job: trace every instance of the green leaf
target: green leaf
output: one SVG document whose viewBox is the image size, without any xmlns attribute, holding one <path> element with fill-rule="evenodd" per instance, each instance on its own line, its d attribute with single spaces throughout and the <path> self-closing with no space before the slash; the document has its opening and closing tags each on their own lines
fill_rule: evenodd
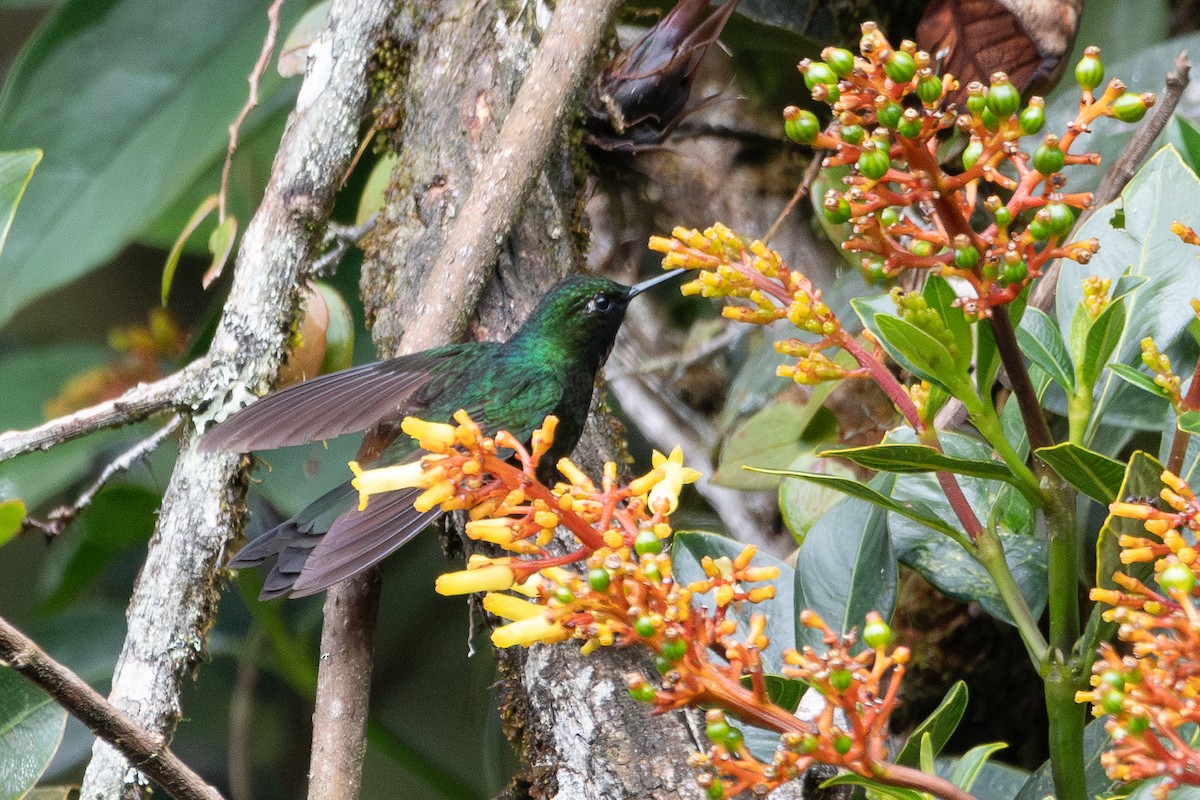
<svg viewBox="0 0 1200 800">
<path fill-rule="evenodd" d="M 1022 351 L 1057 383 L 1069 393 L 1074 385 L 1074 368 L 1058 327 L 1050 317 L 1038 308 L 1031 308 L 1026 311 L 1016 332 L 1018 343 Z"/>
<path fill-rule="evenodd" d="M 889 515 L 888 524 L 896 554 L 900 562 L 913 569 L 946 595 L 965 602 L 977 602 L 991 615 L 1011 624 L 1012 620 L 990 576 L 960 543 L 966 536 L 936 477 L 930 474 L 899 475 L 892 496 L 893 502 L 919 505 L 956 529 L 958 539 L 951 539 L 926 524 L 915 522 L 911 516 Z M 1046 541 L 1035 535 L 1033 510 L 1027 500 L 1006 484 L 963 476 L 958 482 L 968 503 L 989 527 L 995 528 L 1003 544 L 1006 560 L 1017 584 L 1035 616 L 1040 615 L 1047 596 Z M 969 458 L 985 458 L 991 453 L 988 445 L 966 436 L 943 432 L 940 438 L 946 453 Z M 899 429 L 890 435 L 898 441 L 904 437 L 915 438 L 910 429 Z"/>
<path fill-rule="evenodd" d="M 1084 731 L 1085 780 L 1086 786 L 1084 790 L 1087 797 L 1105 796 L 1120 784 L 1108 778 L 1100 761 L 1101 756 L 1108 747 L 1111 740 L 1103 728 L 1107 717 L 1103 717 L 1089 722 Z M 1016 796 L 1015 800 L 1041 800 L 1048 796 L 1056 796 L 1050 762 L 1046 761 L 1029 778 Z"/>
<path fill-rule="evenodd" d="M 885 784 L 851 773 L 836 776 L 821 784 L 821 788 L 844 785 L 862 787 L 868 790 L 869 796 L 889 800 L 926 800 L 926 796 L 922 793 L 915 790 Z"/>
<path fill-rule="evenodd" d="M 1178 429 L 1193 435 L 1200 433 L 1200 411 L 1188 410 L 1178 415 L 1176 424 Z"/>
<path fill-rule="evenodd" d="M 909 322 L 898 317 L 877 313 L 875 321 L 883 337 L 882 343 L 888 351 L 901 355 L 915 370 L 914 375 L 942 386 L 956 396 L 964 393 L 964 382 L 968 381 L 965 369 L 961 368 L 944 343 Z"/>
<path fill-rule="evenodd" d="M 784 478 L 780 483 L 778 495 L 779 507 L 783 521 L 798 545 L 802 545 L 811 528 L 835 505 L 843 501 L 845 496 L 838 491 L 809 482 L 793 478 Z M 813 454 L 802 454 L 797 460 L 788 466 L 788 470 L 838 475 L 847 478 L 854 478 L 853 469 L 836 461 L 820 458 Z"/>
<path fill-rule="evenodd" d="M 1016 483 L 1016 479 L 1002 462 L 986 459 L 969 459 L 946 455 L 924 444 L 899 444 L 886 442 L 881 444 L 854 448 L 845 448 L 822 451 L 819 455 L 825 458 L 844 458 L 870 470 L 906 473 L 945 471 L 987 479 Z"/>
<path fill-rule="evenodd" d="M 1065 442 L 1054 446 L 1036 450 L 1037 456 L 1076 489 L 1106 506 L 1117 498 L 1125 471 L 1123 463 L 1070 442 Z"/>
<path fill-rule="evenodd" d="M 822 422 L 831 418 L 828 412 L 822 416 L 822 403 L 836 384 L 828 382 L 819 386 L 806 398 L 799 399 L 790 393 L 763 408 L 740 425 L 726 440 L 721 450 L 718 467 L 710 479 L 715 485 L 744 490 L 777 490 L 780 480 L 746 468 L 786 468 L 804 454 L 811 453 L 815 444 L 828 438 L 836 432 Z"/>
<path fill-rule="evenodd" d="M 0 99 L 0 151 L 38 146 L 47 153 L 36 180 L 30 186 L 0 262 L 0 272 L 6 276 L 6 290 L 0 297 L 0 325 L 35 297 L 60 286 L 108 260 L 196 178 L 228 144 L 227 126 L 247 97 L 246 77 L 258 57 L 266 28 L 267 0 L 231 4 L 222 0 L 162 4 L 154 0 L 68 0 L 32 38 L 9 74 Z M 295 89 L 269 70 L 259 84 L 264 107 L 273 106 L 275 95 Z M 304 9 L 287 3 L 282 10 L 283 24 L 290 26 Z M 247 135 L 266 117 L 261 111 L 253 114 L 242 135 Z"/>
<path fill-rule="evenodd" d="M 931 510 L 923 504 L 898 502 L 858 481 L 837 476 L 788 470 L 764 470 L 757 471 L 788 477 L 795 477 L 837 490 L 851 497 L 861 499 L 903 516 L 907 516 L 948 536 L 961 538 L 964 533 L 945 523 Z"/>
<path fill-rule="evenodd" d="M 1179 289 L 1194 282 L 1196 249 L 1182 242 L 1169 230 L 1175 221 L 1200 229 L 1200 179 L 1184 164 L 1175 148 L 1165 147 L 1158 151 L 1128 184 L 1117 201 L 1099 209 L 1078 229 L 1075 239 L 1097 238 L 1101 249 L 1088 265 L 1086 274 L 1111 279 L 1118 286 L 1126 274 L 1146 281 L 1136 292 L 1126 296 L 1124 314 L 1128 320 L 1113 349 L 1111 361 L 1133 365 L 1140 356 L 1140 341 L 1149 335 L 1164 353 L 1174 348 L 1195 316 L 1190 306 L 1188 292 Z M 1088 366 L 1098 375 L 1092 422 L 1085 445 L 1095 437 L 1098 421 L 1121 425 L 1107 411 L 1130 388 L 1115 372 L 1100 373 L 1101 363 Z M 1059 276 L 1056 312 L 1060 327 L 1065 333 L 1083 297 L 1080 272 L 1066 271 Z M 1098 331 L 1094 351 L 1100 353 L 1102 343 L 1111 345 L 1112 330 Z"/>
<path fill-rule="evenodd" d="M 205 198 L 195 209 L 183 227 L 170 249 L 163 269 L 160 293 L 160 300 L 163 306 L 167 304 L 176 269 L 188 240 L 205 219 L 218 207 L 219 199 L 217 195 L 213 194 Z"/>
<path fill-rule="evenodd" d="M 773 704 L 785 709 L 790 713 L 794 713 L 809 686 L 806 682 L 800 680 L 773 674 L 764 674 L 763 678 L 768 697 Z M 743 675 L 740 680 L 744 688 L 751 689 L 753 684 L 751 676 Z"/>
<path fill-rule="evenodd" d="M 1126 313 L 1124 300 L 1113 300 L 1093 322 L 1087 331 L 1082 361 L 1078 365 L 1078 372 L 1083 383 L 1089 386 L 1093 385 L 1100 376 L 1120 341 L 1125 329 Z"/>
<path fill-rule="evenodd" d="M 896 758 L 896 763 L 914 768 L 920 765 L 921 742 L 923 737 L 928 735 L 934 756 L 940 753 L 955 731 L 965 712 L 968 700 L 968 691 L 965 682 L 959 680 L 952 686 L 936 709 L 910 733 L 903 748 Z"/>
<path fill-rule="evenodd" d="M 849 498 L 827 513 L 814 525 L 796 557 L 794 590 L 797 646 L 807 643 L 820 653 L 827 649 L 822 637 L 817 631 L 799 624 L 800 613 L 806 609 L 816 612 L 836 633 L 844 634 L 853 629 L 862 630 L 867 612 L 876 611 L 885 619 L 890 618 L 895 606 L 898 578 L 898 572 L 887 529 L 885 512 L 864 499 Z M 894 477 L 878 475 L 871 484 L 882 492 L 889 490 Z"/>
<path fill-rule="evenodd" d="M 4 545 L 14 537 L 23 528 L 23 521 L 26 515 L 26 509 L 24 503 L 19 499 L 14 498 L 0 501 L 0 546 Z"/>
<path fill-rule="evenodd" d="M 973 342 L 972 327 L 967 320 L 962 308 L 954 304 L 959 298 L 947 280 L 939 275 L 929 275 L 922 293 L 930 309 L 939 315 L 953 338 L 955 344 L 952 353 L 959 371 L 964 373 L 969 369 L 973 354 L 972 350 Z"/>
<path fill-rule="evenodd" d="M 949 779 L 952 783 L 965 791 L 970 791 L 979 775 L 993 754 L 1008 747 L 1007 743 L 998 742 L 975 746 L 955 760 Z"/>
<path fill-rule="evenodd" d="M 758 604 L 741 603 L 742 608 L 731 608 L 728 617 L 737 620 L 739 635 L 745 635 L 751 614 L 764 614 L 767 618 L 766 634 L 771 644 L 762 652 L 765 671 L 775 674 L 782 674 L 784 651 L 795 647 L 795 634 L 793 589 L 794 577 L 792 567 L 769 555 L 759 552 L 751 562 L 756 566 L 776 566 L 780 572 L 780 577 L 772 582 L 776 589 L 776 597 Z M 677 532 L 670 544 L 675 580 L 684 585 L 706 578 L 700 562 L 704 556 L 733 559 L 742 553 L 747 545 L 707 531 Z"/>
<path fill-rule="evenodd" d="M 36 784 L 54 756 L 62 737 L 67 717 L 66 712 L 45 693 L 7 666 L 0 666 L 0 744 L 0 798 L 20 798 Z"/>
<path fill-rule="evenodd" d="M 1164 399 L 1169 399 L 1167 392 L 1155 382 L 1153 377 L 1129 365 L 1117 363 L 1110 363 L 1106 367 L 1127 383 Z"/>
<path fill-rule="evenodd" d="M 42 151 L 38 149 L 28 149 L 19 151 L 0 153 L 0 252 L 3 249 L 18 206 L 35 169 L 42 158 Z"/>
</svg>

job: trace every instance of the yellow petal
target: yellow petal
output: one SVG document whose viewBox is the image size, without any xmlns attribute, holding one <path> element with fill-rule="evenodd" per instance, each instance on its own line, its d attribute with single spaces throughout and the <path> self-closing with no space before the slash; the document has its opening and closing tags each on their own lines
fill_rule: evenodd
<svg viewBox="0 0 1200 800">
<path fill-rule="evenodd" d="M 438 576 L 434 589 L 440 594 L 448 596 L 488 591 L 502 591 L 511 587 L 514 580 L 513 572 L 509 567 L 501 564 L 490 564 L 479 568 L 448 573 Z"/>
<path fill-rule="evenodd" d="M 491 613 L 509 620 L 517 621 L 543 615 L 546 609 L 542 606 L 518 598 L 511 595 L 493 592 L 488 592 L 484 597 L 482 603 L 484 609 Z"/>
<path fill-rule="evenodd" d="M 570 638 L 570 632 L 558 624 L 547 619 L 543 615 L 509 623 L 494 630 L 490 638 L 496 647 L 505 648 L 517 645 L 526 646 L 539 642 L 551 643 L 563 641 Z"/>
<path fill-rule="evenodd" d="M 359 511 L 366 507 L 368 498 L 372 495 L 408 488 L 423 486 L 428 479 L 423 461 L 419 460 L 404 464 L 367 470 L 364 471 L 356 460 L 348 463 L 355 476 L 352 480 L 352 486 L 360 492 Z"/>
</svg>

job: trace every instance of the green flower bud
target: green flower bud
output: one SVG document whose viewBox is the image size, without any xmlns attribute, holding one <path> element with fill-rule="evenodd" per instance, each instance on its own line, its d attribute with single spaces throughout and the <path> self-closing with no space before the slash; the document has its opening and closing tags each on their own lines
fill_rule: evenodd
<svg viewBox="0 0 1200 800">
<path fill-rule="evenodd" d="M 877 109 L 877 120 L 880 125 L 888 129 L 895 129 L 899 123 L 903 113 L 903 108 L 898 103 L 892 102 L 888 102 Z"/>
<path fill-rule="evenodd" d="M 968 97 L 966 103 L 967 109 L 971 114 L 976 116 L 980 115 L 986 106 L 986 88 L 979 81 L 972 81 L 967 87 Z"/>
<path fill-rule="evenodd" d="M 910 139 L 919 137 L 923 130 L 923 124 L 920 114 L 914 109 L 906 109 L 903 113 L 900 121 L 897 126 L 897 132 L 901 135 Z"/>
<path fill-rule="evenodd" d="M 1125 681 L 1124 677 L 1120 671 L 1115 669 L 1107 669 L 1100 676 L 1100 684 L 1119 690 L 1123 690 L 1125 686 Z"/>
<path fill-rule="evenodd" d="M 1105 74 L 1104 68 L 1100 58 L 1100 49 L 1093 46 L 1085 49 L 1084 55 L 1075 68 L 1075 79 L 1083 89 L 1090 92 L 1103 83 Z"/>
<path fill-rule="evenodd" d="M 724 718 L 721 717 L 707 722 L 705 732 L 707 737 L 715 744 L 721 744 L 725 742 L 730 732 L 731 728 Z"/>
<path fill-rule="evenodd" d="M 894 51 L 884 65 L 884 73 L 894 82 L 900 84 L 908 83 L 914 76 L 917 68 L 913 55 L 902 51 Z"/>
<path fill-rule="evenodd" d="M 1167 592 L 1176 591 L 1190 595 L 1196 584 L 1196 578 L 1193 572 L 1185 564 L 1175 563 L 1170 565 L 1159 574 L 1156 581 Z"/>
<path fill-rule="evenodd" d="M 1055 231 L 1048 211 L 1042 207 L 1037 213 L 1028 226 L 1028 230 L 1035 240 L 1042 241 L 1048 239 Z"/>
<path fill-rule="evenodd" d="M 647 529 L 639 532 L 634 541 L 634 550 L 638 555 L 655 554 L 661 553 L 662 549 L 662 541 L 653 531 Z"/>
<path fill-rule="evenodd" d="M 633 626 L 636 633 L 643 638 L 651 638 L 656 635 L 657 629 L 652 619 L 646 615 L 642 615 L 636 619 Z"/>
<path fill-rule="evenodd" d="M 801 68 L 807 88 L 811 90 L 815 88 L 818 84 L 823 84 L 832 85 L 837 83 L 837 76 L 827 63 L 819 62 L 811 62 L 805 66 L 802 62 Z"/>
<path fill-rule="evenodd" d="M 1141 120 L 1147 109 L 1147 103 L 1143 97 L 1131 92 L 1127 92 L 1114 100 L 1111 106 L 1112 115 L 1123 122 L 1132 123 Z"/>
<path fill-rule="evenodd" d="M 863 629 L 863 642 L 869 647 L 876 650 L 882 649 L 890 645 L 893 637 L 893 632 L 888 624 L 879 619 L 866 623 Z"/>
<path fill-rule="evenodd" d="M 853 684 L 853 673 L 847 669 L 836 669 L 830 675 L 830 682 L 833 688 L 839 693 L 844 692 Z"/>
<path fill-rule="evenodd" d="M 993 77 L 991 85 L 985 96 L 986 108 L 999 119 L 1006 119 L 1018 111 L 1021 102 L 1020 93 L 1012 84 L 1004 73 L 997 73 Z"/>
<path fill-rule="evenodd" d="M 651 562 L 644 564 L 642 568 L 645 578 L 654 583 L 659 583 L 662 579 L 662 575 L 659 567 L 656 562 L 651 561 Z"/>
<path fill-rule="evenodd" d="M 993 114 L 989 108 L 985 107 L 981 112 L 980 117 L 986 130 L 990 132 L 995 132 L 999 130 L 1000 124 L 1000 118 Z"/>
<path fill-rule="evenodd" d="M 909 248 L 910 252 L 919 257 L 928 257 L 933 255 L 935 251 L 935 247 L 933 243 L 929 241 L 921 239 L 914 239 Z"/>
<path fill-rule="evenodd" d="M 1049 214 L 1049 221 L 1052 233 L 1057 234 L 1061 237 L 1069 233 L 1074 225 L 1075 219 L 1074 213 L 1070 207 L 1060 202 L 1050 202 L 1044 207 Z"/>
<path fill-rule="evenodd" d="M 890 206 L 881 210 L 878 214 L 878 218 L 881 226 L 886 229 L 898 223 L 899 219 L 899 214 L 896 207 Z"/>
<path fill-rule="evenodd" d="M 933 105 L 940 101 L 943 91 L 943 84 L 941 79 L 936 75 L 923 75 L 918 81 L 916 92 L 920 100 L 926 105 Z"/>
<path fill-rule="evenodd" d="M 812 113 L 806 110 L 802 110 L 794 106 L 790 106 L 784 109 L 785 127 L 785 132 L 789 139 L 799 144 L 811 144 L 821 132 L 821 126 L 817 117 Z"/>
<path fill-rule="evenodd" d="M 841 48 L 827 47 L 821 53 L 822 58 L 829 66 L 838 77 L 844 77 L 852 73 L 854 69 L 854 56 L 852 52 L 846 49 Z"/>
<path fill-rule="evenodd" d="M 1006 206 L 1000 206 L 995 211 L 993 215 L 996 223 L 999 227 L 1004 228 L 1010 224 L 1012 219 L 1012 214 Z"/>
<path fill-rule="evenodd" d="M 654 688 L 648 683 L 642 683 L 629 689 L 629 694 L 635 701 L 645 703 L 652 703 L 655 701 L 656 693 Z"/>
<path fill-rule="evenodd" d="M 1128 732 L 1133 735 L 1139 735 L 1145 732 L 1149 727 L 1149 720 L 1147 716 L 1137 716 L 1129 718 L 1125 726 Z"/>
<path fill-rule="evenodd" d="M 846 222 L 852 217 L 852 210 L 847 200 L 834 192 L 831 196 L 827 196 L 824 201 L 823 207 L 826 218 L 831 224 L 841 224 Z"/>
<path fill-rule="evenodd" d="M 1028 268 L 1024 261 L 1019 260 L 1014 262 L 1006 262 L 1000 272 L 999 279 L 1004 286 L 1022 283 L 1028 276 Z"/>
<path fill-rule="evenodd" d="M 884 260 L 876 256 L 863 258 L 862 265 L 864 277 L 869 284 L 874 285 L 886 280 L 887 276 Z"/>
<path fill-rule="evenodd" d="M 575 596 L 571 590 L 564 586 L 559 586 L 555 591 L 555 598 L 561 603 L 565 605 L 569 604 L 575 601 Z"/>
<path fill-rule="evenodd" d="M 858 159 L 857 166 L 861 174 L 868 179 L 876 181 L 884 177 L 890 168 L 891 161 L 886 149 L 873 148 L 863 150 Z"/>
<path fill-rule="evenodd" d="M 1037 134 L 1044 127 L 1045 119 L 1044 101 L 1039 97 L 1032 97 L 1027 107 L 1020 112 L 1018 119 L 1020 130 L 1025 135 Z"/>
<path fill-rule="evenodd" d="M 675 662 L 680 660 L 686 655 L 688 648 L 687 642 L 681 638 L 669 639 L 664 642 L 662 649 L 662 656 L 670 662 Z"/>
<path fill-rule="evenodd" d="M 972 269 L 979 261 L 980 255 L 976 247 L 970 243 L 964 246 L 956 248 L 954 252 L 954 263 L 961 269 Z"/>
<path fill-rule="evenodd" d="M 1125 698 L 1125 694 L 1118 690 L 1113 689 L 1104 693 L 1101 702 L 1101 706 L 1106 713 L 1113 714 L 1118 714 L 1122 709 Z"/>
<path fill-rule="evenodd" d="M 744 735 L 740 729 L 731 726 L 724 740 L 725 749 L 729 752 L 735 754 L 741 752 L 744 742 Z"/>
<path fill-rule="evenodd" d="M 1051 175 L 1062 170 L 1065 163 L 1065 157 L 1058 145 L 1057 137 L 1049 136 L 1034 152 L 1032 161 L 1035 169 L 1044 175 Z"/>
<path fill-rule="evenodd" d="M 965 170 L 969 170 L 975 166 L 983 152 L 983 143 L 978 139 L 973 138 L 964 150 L 962 157 L 963 166 Z"/>
<path fill-rule="evenodd" d="M 718 778 L 714 777 L 706 789 L 706 795 L 709 800 L 723 800 L 726 796 L 722 781 Z"/>
<path fill-rule="evenodd" d="M 674 664 L 662 655 L 655 657 L 655 668 L 662 677 L 674 669 Z"/>
<path fill-rule="evenodd" d="M 836 752 L 840 755 L 845 755 L 853 748 L 853 740 L 847 734 L 842 734 L 835 738 L 833 745 Z"/>
<path fill-rule="evenodd" d="M 862 142 L 865 136 L 865 131 L 861 125 L 843 125 L 840 130 L 840 134 L 843 141 L 849 144 L 857 146 Z"/>
<path fill-rule="evenodd" d="M 590 587 L 593 591 L 601 593 L 605 592 L 609 587 L 611 579 L 609 572 L 603 568 L 593 568 L 588 571 L 587 578 Z"/>
</svg>

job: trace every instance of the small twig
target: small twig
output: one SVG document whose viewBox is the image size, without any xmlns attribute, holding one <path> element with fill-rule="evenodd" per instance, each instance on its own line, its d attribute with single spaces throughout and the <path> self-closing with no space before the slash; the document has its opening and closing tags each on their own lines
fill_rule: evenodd
<svg viewBox="0 0 1200 800">
<path fill-rule="evenodd" d="M 237 149 L 240 129 L 251 111 L 259 104 L 258 88 L 260 80 L 270 61 L 279 31 L 279 13 L 283 0 L 275 0 L 267 10 L 268 26 L 259 57 L 248 77 L 249 93 L 247 100 L 229 127 L 229 141 L 226 158 L 222 170 L 219 193 L 219 220 L 223 222 L 228 214 L 226 208 L 229 179 L 233 157 Z"/>
<path fill-rule="evenodd" d="M 326 242 L 330 249 L 315 261 L 308 273 L 310 277 L 316 278 L 329 276 L 336 272 L 337 267 L 348 251 L 359 244 L 376 226 L 379 215 L 378 212 L 371 214 L 360 226 L 347 226 L 330 221 L 327 227 Z"/>
<path fill-rule="evenodd" d="M 51 512 L 45 521 L 27 517 L 24 522 L 25 526 L 38 529 L 51 538 L 59 536 L 93 500 L 98 493 L 109 480 L 118 473 L 127 470 L 135 463 L 151 453 L 179 428 L 182 422 L 182 416 L 176 415 L 164 426 L 150 436 L 140 441 L 120 455 L 106 466 L 95 480 L 83 491 L 72 505 L 58 507 Z"/>
<path fill-rule="evenodd" d="M 70 713 L 82 722 L 98 737 L 109 743 L 159 785 L 168 795 L 177 800 L 221 800 L 221 795 L 168 749 L 163 738 L 140 727 L 128 716 L 113 706 L 74 673 L 54 660 L 6 620 L 0 616 L 0 659 L 51 696 Z"/>
<path fill-rule="evenodd" d="M 1026 427 L 1031 448 L 1035 450 L 1053 445 L 1054 441 L 1023 360 L 1014 329 L 1006 307 L 994 308 L 990 321 L 998 352 L 1008 375 Z"/>
<path fill-rule="evenodd" d="M 153 414 L 166 410 L 181 410 L 199 401 L 209 364 L 207 358 L 200 358 L 182 369 L 155 382 L 136 386 L 118 397 L 49 421 L 31 429 L 0 433 L 0 461 L 28 452 L 47 449 L 64 442 L 101 430 L 139 421 Z"/>
<path fill-rule="evenodd" d="M 784 221 L 791 213 L 798 202 L 808 193 L 820 172 L 822 162 L 824 158 L 823 151 L 815 151 L 798 187 L 790 200 L 774 221 L 762 239 L 764 244 L 768 244 Z"/>
<path fill-rule="evenodd" d="M 1166 77 L 1164 89 L 1149 116 L 1130 139 L 1122 153 L 1105 174 L 1093 195 L 1092 205 L 1080 216 L 1076 229 L 1098 209 L 1115 200 L 1134 175 L 1169 120 L 1189 82 L 1190 64 L 1186 52 L 1180 52 Z M 1031 293 L 1029 305 L 1047 311 L 1054 301 L 1061 262 L 1056 260 L 1046 269 Z"/>
</svg>

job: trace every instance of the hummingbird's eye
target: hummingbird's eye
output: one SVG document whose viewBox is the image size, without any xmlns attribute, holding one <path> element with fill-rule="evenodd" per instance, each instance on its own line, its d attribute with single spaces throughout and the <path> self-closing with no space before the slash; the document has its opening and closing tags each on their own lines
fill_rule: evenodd
<svg viewBox="0 0 1200 800">
<path fill-rule="evenodd" d="M 609 295 L 601 293 L 591 298 L 587 303 L 586 310 L 593 313 L 605 314 L 612 310 L 614 306 L 613 300 Z"/>
</svg>

